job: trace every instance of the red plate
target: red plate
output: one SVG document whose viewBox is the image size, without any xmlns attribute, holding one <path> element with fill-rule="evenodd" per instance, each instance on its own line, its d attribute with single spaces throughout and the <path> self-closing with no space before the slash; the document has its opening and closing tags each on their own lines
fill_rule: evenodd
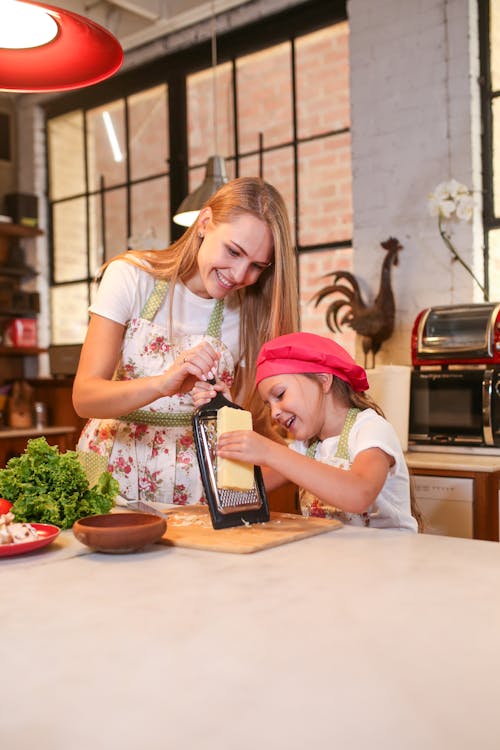
<svg viewBox="0 0 500 750">
<path fill-rule="evenodd" d="M 52 543 L 60 533 L 60 529 L 54 525 L 36 523 L 32 523 L 33 528 L 38 532 L 38 539 L 23 542 L 6 544 L 0 544 L 0 557 L 17 555 L 27 553 Z"/>
</svg>

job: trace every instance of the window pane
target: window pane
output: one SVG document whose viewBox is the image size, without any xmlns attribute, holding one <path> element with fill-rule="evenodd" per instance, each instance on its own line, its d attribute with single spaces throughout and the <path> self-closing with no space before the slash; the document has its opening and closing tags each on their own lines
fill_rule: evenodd
<svg viewBox="0 0 500 750">
<path fill-rule="evenodd" d="M 55 282 L 69 281 L 79 279 L 86 279 L 88 274 L 87 268 L 86 223 L 86 201 L 83 197 L 66 202 L 57 204 L 53 207 L 54 273 Z"/>
<path fill-rule="evenodd" d="M 86 283 L 72 284 L 51 288 L 51 340 L 53 344 L 74 344 L 83 342 L 88 324 L 88 286 Z"/>
<path fill-rule="evenodd" d="M 83 115 L 82 111 L 75 111 L 61 117 L 51 119 L 48 123 L 48 153 L 50 184 L 50 200 L 55 200 L 77 194 L 82 194 L 85 190 L 84 144 Z"/>
<path fill-rule="evenodd" d="M 497 0 L 490 0 L 490 40 L 491 62 L 491 82 L 493 91 L 500 90 L 500 6 Z"/>
<path fill-rule="evenodd" d="M 263 143 L 265 147 L 291 141 L 293 133 L 290 43 L 285 43 L 251 55 L 240 58 L 237 62 L 238 128 L 239 148 L 242 153 L 259 149 L 259 133 L 263 133 Z"/>
<path fill-rule="evenodd" d="M 126 221 L 127 213 L 127 195 L 125 189 L 117 189 L 104 193 L 104 199 L 105 233 L 105 260 L 108 260 L 118 254 L 126 251 L 127 247 L 127 225 Z"/>
<path fill-rule="evenodd" d="M 206 162 L 211 155 L 218 154 L 226 157 L 234 154 L 234 130 L 232 80 L 231 73 L 232 67 L 230 63 L 216 66 L 215 83 L 213 67 L 187 77 L 188 144 L 188 157 L 189 165 L 201 164 Z M 216 118 L 214 122 L 214 101 L 217 101 L 216 112 Z"/>
<path fill-rule="evenodd" d="M 259 155 L 258 154 L 240 158 L 239 163 L 239 175 L 243 177 L 256 177 L 261 176 L 259 159 Z"/>
<path fill-rule="evenodd" d="M 129 128 L 131 175 L 132 180 L 167 172 L 169 167 L 168 162 L 169 155 L 168 148 L 168 112 L 167 85 L 162 85 L 134 95 L 129 98 Z"/>
<path fill-rule="evenodd" d="M 340 250 L 325 250 L 303 253 L 299 256 L 301 318 L 301 330 L 314 332 L 335 340 L 355 356 L 355 332 L 347 327 L 343 327 L 341 332 L 331 332 L 326 322 L 326 314 L 335 297 L 326 297 L 316 308 L 311 300 L 316 293 L 328 283 L 329 279 L 324 279 L 324 274 L 332 273 L 341 270 L 352 271 L 352 248 L 348 248 Z"/>
<path fill-rule="evenodd" d="M 492 101 L 492 118 L 493 122 L 492 127 L 492 161 L 493 183 L 493 192 L 494 214 L 496 217 L 500 216 L 500 99 L 497 98 Z"/>
<path fill-rule="evenodd" d="M 349 133 L 304 143 L 299 146 L 298 164 L 299 168 L 300 233 L 300 245 L 306 245 L 347 240 L 352 237 L 352 187 L 351 164 L 351 137 Z"/>
<path fill-rule="evenodd" d="M 303 138 L 320 133 L 350 127 L 349 68 L 348 25 L 346 21 L 297 39 L 296 46 L 297 116 L 298 138 Z"/>
<path fill-rule="evenodd" d="M 104 240 L 103 233 L 102 210 L 103 199 L 101 194 L 89 197 L 89 268 L 90 276 L 93 278 L 98 270 L 104 262 Z"/>
<path fill-rule="evenodd" d="M 146 249 L 158 249 L 167 247 L 170 241 L 170 204 L 167 178 L 155 179 L 132 186 L 131 190 L 132 234 L 128 244 L 129 248 Z"/>
<path fill-rule="evenodd" d="M 294 155 L 292 147 L 278 149 L 263 154 L 263 175 L 265 180 L 273 185 L 281 194 L 285 202 L 290 221 L 292 236 L 293 240 L 295 236 L 294 190 Z"/>
<path fill-rule="evenodd" d="M 89 176 L 89 188 L 91 192 L 100 189 L 100 180 L 102 175 L 106 187 L 125 182 L 126 176 L 125 163 L 126 157 L 125 134 L 124 105 L 123 99 L 89 111 L 87 115 L 87 152 Z"/>
<path fill-rule="evenodd" d="M 294 181 L 293 176 L 294 160 L 292 147 L 278 149 L 262 154 L 262 177 L 279 191 L 284 199 L 290 220 L 292 240 L 295 236 L 294 195 Z M 260 168 L 259 155 L 252 155 L 240 159 L 239 166 L 240 176 L 256 177 L 260 176 Z"/>
</svg>

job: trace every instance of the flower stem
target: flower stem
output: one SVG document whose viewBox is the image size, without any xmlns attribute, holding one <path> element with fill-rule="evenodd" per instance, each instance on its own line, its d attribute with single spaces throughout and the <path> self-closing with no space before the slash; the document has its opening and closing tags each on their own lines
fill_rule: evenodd
<svg viewBox="0 0 500 750">
<path fill-rule="evenodd" d="M 452 254 L 454 260 L 459 262 L 462 266 L 470 275 L 478 285 L 482 292 L 485 299 L 487 299 L 485 288 L 481 283 L 472 270 L 466 263 L 458 253 L 453 245 L 449 236 L 446 232 L 443 226 L 443 220 L 442 216 L 438 216 L 438 226 L 440 234 L 444 242 Z"/>
</svg>

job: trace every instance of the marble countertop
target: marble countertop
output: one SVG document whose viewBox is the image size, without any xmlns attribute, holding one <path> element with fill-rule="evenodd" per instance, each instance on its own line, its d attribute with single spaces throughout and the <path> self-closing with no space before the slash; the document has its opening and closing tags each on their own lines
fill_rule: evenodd
<svg viewBox="0 0 500 750">
<path fill-rule="evenodd" d="M 386 750 L 498 749 L 498 713 L 500 698 L 500 547 L 499 543 L 345 527 L 328 533 L 254 554 L 238 555 L 155 545 L 139 553 L 120 555 L 93 554 L 65 531 L 52 546 L 24 556 L 0 559 L 3 595 L 0 599 L 3 689 L 0 707 L 3 748 L 57 750 L 134 750 L 155 745 L 184 750 L 278 750 L 382 748 Z"/>
<path fill-rule="evenodd" d="M 449 470 L 456 470 L 478 472 L 493 472 L 500 471 L 500 453 L 494 451 L 490 454 L 480 453 L 473 453 L 472 448 L 470 453 L 447 452 L 415 451 L 410 450 L 404 454 L 409 468 L 427 468 Z"/>
</svg>

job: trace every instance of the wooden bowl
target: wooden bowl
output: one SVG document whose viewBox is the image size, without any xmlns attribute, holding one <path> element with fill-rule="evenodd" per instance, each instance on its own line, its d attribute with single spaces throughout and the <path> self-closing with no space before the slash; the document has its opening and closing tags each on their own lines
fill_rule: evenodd
<svg viewBox="0 0 500 750">
<path fill-rule="evenodd" d="M 136 551 L 159 540 L 165 532 L 167 526 L 166 519 L 153 514 L 124 512 L 90 516 L 77 520 L 73 526 L 73 532 L 76 538 L 82 543 L 96 551 L 111 553 L 127 553 Z"/>
</svg>

